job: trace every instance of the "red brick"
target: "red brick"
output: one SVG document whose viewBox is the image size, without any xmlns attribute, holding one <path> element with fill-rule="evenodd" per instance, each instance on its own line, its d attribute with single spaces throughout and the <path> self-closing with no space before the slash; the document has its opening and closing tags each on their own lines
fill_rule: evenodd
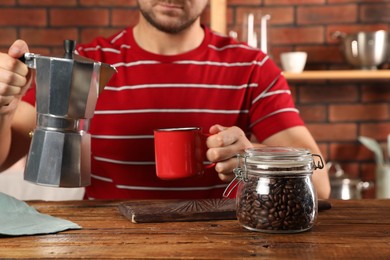
<svg viewBox="0 0 390 260">
<path fill-rule="evenodd" d="M 48 48 L 32 46 L 29 46 L 29 50 L 30 52 L 45 56 L 60 56 L 56 54 L 60 54 L 63 55 L 64 51 L 63 47 L 62 46 L 61 51 L 62 52 L 58 53 L 53 52 L 52 48 Z"/>
<path fill-rule="evenodd" d="M 375 175 L 376 169 L 377 167 L 375 161 L 374 163 L 374 158 L 372 155 L 371 162 L 363 163 L 361 163 L 361 167 L 362 176 L 367 180 L 375 181 L 376 177 Z"/>
<path fill-rule="evenodd" d="M 239 25 L 243 25 L 246 21 L 244 21 L 245 17 L 245 15 L 249 13 L 253 13 L 257 15 L 258 19 L 257 21 L 257 25 L 260 26 L 260 19 L 262 15 L 269 14 L 272 18 L 268 21 L 269 25 L 291 24 L 294 23 L 294 11 L 293 7 L 288 6 L 290 7 L 276 7 L 262 8 L 258 10 L 251 8 L 237 8 L 236 13 L 236 18 L 235 22 Z"/>
<path fill-rule="evenodd" d="M 333 142 L 338 141 L 351 141 L 356 140 L 357 136 L 356 134 L 357 130 L 356 124 L 352 123 L 345 123 L 335 124 L 337 123 L 330 124 L 322 123 L 324 124 L 312 123 L 306 123 L 307 126 L 316 141 L 329 141 Z"/>
<path fill-rule="evenodd" d="M 376 165 L 373 163 L 360 163 L 360 174 L 361 178 L 363 181 L 367 181 L 370 183 L 370 187 L 366 190 L 363 191 L 363 198 L 375 198 L 375 185 L 376 175 L 375 173 L 376 169 Z"/>
<path fill-rule="evenodd" d="M 351 160 L 351 158 L 354 158 L 354 160 L 368 160 L 372 158 L 371 153 L 360 144 L 357 139 L 351 141 L 354 141 L 352 142 L 335 142 L 330 145 L 330 160 L 335 161 L 342 162 Z"/>
<path fill-rule="evenodd" d="M 38 0 L 19 0 L 19 4 L 22 6 L 76 6 L 77 4 L 77 0 Z"/>
<path fill-rule="evenodd" d="M 323 105 L 307 105 L 305 106 L 297 106 L 300 112 L 300 114 L 302 118 L 306 123 L 313 122 L 325 122 L 327 118 L 326 107 Z"/>
<path fill-rule="evenodd" d="M 97 28 L 95 29 L 83 29 L 81 32 L 81 37 L 80 41 L 84 43 L 90 42 L 91 41 L 95 38 L 99 36 L 108 37 L 122 30 L 122 28 Z"/>
<path fill-rule="evenodd" d="M 375 191 L 375 185 L 372 185 L 372 186 L 368 188 L 370 189 L 364 190 L 362 192 L 362 199 L 374 199 L 376 198 Z"/>
<path fill-rule="evenodd" d="M 304 51 L 308 53 L 307 62 L 307 64 L 313 64 L 317 63 L 321 64 L 328 63 L 340 63 L 344 61 L 344 58 L 338 46 L 332 45 L 306 45 L 304 46 L 300 46 L 295 49 L 297 51 Z"/>
<path fill-rule="evenodd" d="M 119 26 L 126 27 L 131 25 L 135 25 L 138 21 L 139 17 L 139 13 L 137 10 L 125 9 L 113 9 L 112 12 L 111 25 L 114 26 Z"/>
<path fill-rule="evenodd" d="M 297 102 L 297 98 L 299 97 L 299 93 L 298 95 L 297 91 L 299 87 L 299 85 L 297 84 L 292 83 L 288 83 L 290 88 L 291 94 L 294 100 L 294 102 Z"/>
<path fill-rule="evenodd" d="M 264 0 L 243 0 L 245 1 L 241 0 L 228 0 L 228 5 L 238 5 L 242 6 L 249 5 L 260 6 Z"/>
<path fill-rule="evenodd" d="M 43 9 L 30 9 L 22 8 L 24 9 L 14 8 L 0 8 L 0 25 L 13 26 L 43 26 L 47 24 L 47 20 L 46 11 Z"/>
<path fill-rule="evenodd" d="M 101 6 L 114 7 L 118 6 L 129 7 L 136 7 L 137 3 L 136 0 L 80 0 L 80 5 L 83 6 Z"/>
<path fill-rule="evenodd" d="M 326 1 L 324 0 L 264 0 L 266 6 L 267 5 L 295 5 L 316 4 L 321 5 L 326 3 Z"/>
<path fill-rule="evenodd" d="M 357 104 L 330 105 L 329 109 L 329 122 L 344 122 L 357 121 L 378 120 L 385 120 L 389 119 L 389 106 L 383 103 L 381 104 L 364 104 L 361 103 Z"/>
<path fill-rule="evenodd" d="M 29 45 L 34 46 L 62 46 L 63 40 L 68 39 L 78 40 L 78 33 L 76 29 L 44 29 L 46 30 L 38 29 L 22 29 L 20 34 L 22 39 L 26 40 Z"/>
<path fill-rule="evenodd" d="M 390 122 L 383 122 L 379 121 L 377 122 L 360 124 L 359 129 L 360 135 L 370 137 L 375 139 L 379 142 L 382 142 L 387 140 L 387 135 L 390 134 Z"/>
<path fill-rule="evenodd" d="M 294 102 L 296 103 L 298 95 L 297 94 L 297 87 L 294 85 L 290 85 L 291 96 L 292 96 Z"/>
<path fill-rule="evenodd" d="M 105 9 L 93 8 L 86 9 L 54 9 L 50 10 L 50 25 L 55 26 L 105 26 L 109 25 L 109 11 Z"/>
<path fill-rule="evenodd" d="M 302 7 L 298 7 L 297 15 L 298 19 L 298 24 L 326 24 L 343 23 L 356 22 L 358 17 L 357 12 L 357 6 L 353 4 L 348 5 L 326 6 L 312 6 L 308 7 L 304 6 Z"/>
<path fill-rule="evenodd" d="M 271 40 L 270 38 L 269 41 L 271 44 L 269 51 L 271 55 L 273 60 L 280 65 L 280 54 L 284 52 L 294 51 L 294 47 L 290 46 L 282 46 L 272 45 Z"/>
<path fill-rule="evenodd" d="M 361 148 L 361 156 L 356 159 L 358 159 L 362 161 L 371 161 L 375 162 L 375 155 L 373 151 L 372 151 L 362 144 L 360 144 Z M 387 154 L 386 149 L 386 143 L 384 142 L 379 142 L 378 140 L 379 145 L 381 146 L 384 157 L 385 159 Z"/>
<path fill-rule="evenodd" d="M 290 45 L 295 44 L 306 44 L 317 43 L 319 44 L 324 42 L 324 28 L 321 26 L 314 26 L 310 27 L 278 27 L 270 28 L 269 33 L 269 37 L 272 41 L 273 44 L 286 44 Z"/>
<path fill-rule="evenodd" d="M 366 83 L 364 87 L 363 86 L 362 97 L 362 101 L 365 102 L 372 102 L 379 101 L 388 102 L 390 99 L 390 92 L 389 83 L 388 81 L 382 82 L 378 81 L 380 82 L 374 82 L 370 84 Z"/>
<path fill-rule="evenodd" d="M 360 16 L 362 21 L 365 22 L 390 22 L 390 4 L 388 3 L 386 4 L 376 4 L 362 5 L 360 8 Z"/>
<path fill-rule="evenodd" d="M 328 161 L 329 156 L 328 153 L 328 145 L 324 143 L 318 142 L 318 146 L 322 155 L 322 158 L 324 162 L 325 164 L 327 160 Z"/>
<path fill-rule="evenodd" d="M 17 34 L 16 29 L 12 28 L 0 28 L 0 36 L 1 34 L 0 41 L 0 45 L 5 45 L 7 50 L 10 46 L 17 38 Z"/>
<path fill-rule="evenodd" d="M 301 88 L 300 93 L 300 101 L 303 103 L 336 102 L 336 103 L 345 102 L 357 102 L 359 94 L 355 86 L 351 85 L 335 85 L 337 84 L 329 86 L 319 85 L 318 86 L 314 85 Z"/>
<path fill-rule="evenodd" d="M 15 5 L 16 4 L 16 0 L 2 0 L 0 4 L 0 6 L 2 6 Z"/>
<path fill-rule="evenodd" d="M 384 3 L 389 1 L 387 0 L 327 0 L 328 3 L 333 4 L 349 3 L 353 2 L 360 3 Z"/>
<path fill-rule="evenodd" d="M 353 179 L 361 180 L 360 174 L 359 171 L 359 164 L 357 163 L 344 163 L 342 166 L 344 171 L 346 175 Z"/>
</svg>

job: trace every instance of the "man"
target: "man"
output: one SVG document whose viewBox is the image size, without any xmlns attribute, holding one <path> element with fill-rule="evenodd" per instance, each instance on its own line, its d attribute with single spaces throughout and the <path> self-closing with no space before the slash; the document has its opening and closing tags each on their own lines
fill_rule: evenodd
<svg viewBox="0 0 390 260">
<path fill-rule="evenodd" d="M 247 148 L 259 145 L 304 147 L 316 154 L 320 154 L 318 147 L 295 109 L 287 83 L 274 63 L 263 53 L 226 37 L 215 34 L 200 24 L 200 16 L 207 5 L 208 0 L 137 0 L 141 15 L 137 25 L 127 28 L 107 39 L 100 37 L 88 44 L 79 45 L 76 50 L 80 55 L 111 64 L 117 68 L 118 72 L 107 85 L 98 100 L 95 115 L 90 124 L 90 132 L 92 136 L 92 184 L 86 190 L 86 197 L 94 199 L 105 198 L 202 198 L 221 197 L 226 185 L 234 176 L 232 171 L 237 165 L 235 155 Z M 32 76 L 27 67 L 16 59 L 29 50 L 24 41 L 16 41 L 10 48 L 8 54 L 0 53 L 0 153 L 0 164 L 3 170 L 27 153 L 30 140 L 28 133 L 35 128 L 34 91 L 33 87 L 24 95 L 30 85 Z M 168 127 L 183 127 L 196 126 L 212 134 L 207 140 L 207 158 L 216 164 L 215 168 L 200 177 L 173 181 L 161 181 L 155 176 L 153 145 L 153 129 Z M 312 177 L 320 198 L 327 198 L 331 192 L 326 170 L 317 170 Z M 252 135 L 254 142 L 249 142 Z"/>
</svg>

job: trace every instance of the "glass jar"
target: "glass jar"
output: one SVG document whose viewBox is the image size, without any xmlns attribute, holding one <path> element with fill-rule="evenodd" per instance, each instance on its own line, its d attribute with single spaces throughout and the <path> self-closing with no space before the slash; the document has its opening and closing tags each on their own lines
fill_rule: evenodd
<svg viewBox="0 0 390 260">
<path fill-rule="evenodd" d="M 316 192 L 312 180 L 312 176 L 313 170 L 324 167 L 322 159 L 319 155 L 312 155 L 308 150 L 304 149 L 285 147 L 265 147 L 263 148 L 253 148 L 245 150 L 245 154 L 239 156 L 239 166 L 234 171 L 238 180 L 239 180 L 236 201 L 238 222 L 244 227 L 250 230 L 271 233 L 293 233 L 302 232 L 310 229 L 314 224 L 318 211 L 318 204 Z M 313 158 L 314 156 L 318 156 L 320 160 L 317 166 Z"/>
</svg>

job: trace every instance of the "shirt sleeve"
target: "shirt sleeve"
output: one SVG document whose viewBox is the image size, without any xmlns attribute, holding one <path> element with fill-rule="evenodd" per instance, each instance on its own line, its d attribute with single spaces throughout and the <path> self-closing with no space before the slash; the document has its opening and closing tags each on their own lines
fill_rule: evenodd
<svg viewBox="0 0 390 260">
<path fill-rule="evenodd" d="M 281 71 L 271 59 L 268 59 L 262 66 L 253 73 L 254 78 L 258 85 L 252 94 L 252 105 L 250 111 L 250 116 L 251 128 L 258 141 L 263 141 L 274 134 L 292 127 L 304 125 L 304 123 L 299 114 L 298 110 L 295 106 L 289 86 Z"/>
</svg>

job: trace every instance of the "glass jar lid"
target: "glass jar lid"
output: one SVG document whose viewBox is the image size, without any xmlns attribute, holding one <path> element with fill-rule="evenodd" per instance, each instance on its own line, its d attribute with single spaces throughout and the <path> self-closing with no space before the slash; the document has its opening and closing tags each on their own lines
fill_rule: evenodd
<svg viewBox="0 0 390 260">
<path fill-rule="evenodd" d="M 249 174 L 258 172 L 259 173 L 286 174 L 285 173 L 291 174 L 294 173 L 306 173 L 304 174 L 312 173 L 312 170 L 316 168 L 314 164 L 313 156 L 308 149 L 301 148 L 285 147 L 262 147 L 260 148 L 254 148 L 246 149 L 243 158 L 243 165 L 246 170 Z"/>
<path fill-rule="evenodd" d="M 324 164 L 320 155 L 310 153 L 309 149 L 300 148 L 272 146 L 266 146 L 268 147 L 254 148 L 250 148 L 245 150 L 244 154 L 237 155 L 238 161 L 238 166 L 232 171 L 235 173 L 235 177 L 226 188 L 223 195 L 224 197 L 228 197 L 238 184 L 242 181 L 247 182 L 249 177 L 260 178 L 264 177 L 268 178 L 271 176 L 278 177 L 306 177 L 312 174 L 314 170 L 323 168 Z M 315 162 L 314 157 L 318 157 L 318 163 Z"/>
</svg>

